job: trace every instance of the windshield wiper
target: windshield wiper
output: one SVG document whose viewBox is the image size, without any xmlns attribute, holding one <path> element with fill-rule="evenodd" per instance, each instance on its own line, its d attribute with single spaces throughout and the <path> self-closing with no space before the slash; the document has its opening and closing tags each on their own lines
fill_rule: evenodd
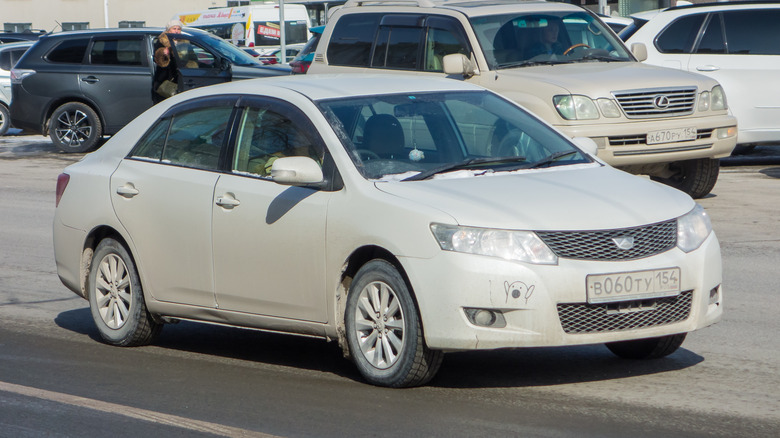
<svg viewBox="0 0 780 438">
<path fill-rule="evenodd" d="M 511 157 L 497 157 L 475 158 L 456 163 L 451 163 L 424 171 L 410 177 L 406 178 L 400 181 L 417 181 L 427 179 L 434 175 L 445 172 L 469 168 L 470 167 L 485 164 L 498 164 L 520 162 L 526 161 L 526 158 L 522 156 L 513 156 Z"/>
<path fill-rule="evenodd" d="M 569 60 L 524 60 L 526 61 L 521 61 L 505 63 L 498 65 L 497 69 L 520 67 L 530 66 L 545 65 L 569 64 L 576 62 Z"/>
<path fill-rule="evenodd" d="M 530 169 L 542 167 L 551 164 L 560 159 L 564 157 L 572 155 L 578 153 L 578 151 L 575 150 L 571 151 L 563 151 L 557 152 L 545 158 L 529 164 L 529 165 L 522 167 L 525 169 Z"/>
</svg>

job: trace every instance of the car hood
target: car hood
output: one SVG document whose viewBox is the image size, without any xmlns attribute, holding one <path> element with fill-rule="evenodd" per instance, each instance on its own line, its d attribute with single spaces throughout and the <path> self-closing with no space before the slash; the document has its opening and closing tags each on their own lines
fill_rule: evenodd
<svg viewBox="0 0 780 438">
<path fill-rule="evenodd" d="M 375 182 L 377 189 L 409 201 L 438 209 L 453 217 L 460 225 L 506 229 L 555 230 L 589 230 L 622 228 L 655 223 L 684 215 L 694 207 L 694 201 L 684 193 L 658 183 L 608 167 L 588 165 L 564 170 L 557 168 L 543 170 L 493 174 L 493 176 L 476 176 L 403 182 Z"/>
<path fill-rule="evenodd" d="M 613 91 L 667 87 L 692 86 L 698 86 L 704 81 L 707 90 L 717 84 L 714 80 L 702 75 L 675 69 L 665 68 L 637 62 L 581 62 L 579 63 L 533 66 L 504 69 L 496 71 L 497 79 L 522 80 L 527 88 L 529 81 L 534 81 L 559 87 L 563 91 L 573 94 L 580 94 L 587 95 L 592 98 L 603 97 L 610 97 Z"/>
</svg>

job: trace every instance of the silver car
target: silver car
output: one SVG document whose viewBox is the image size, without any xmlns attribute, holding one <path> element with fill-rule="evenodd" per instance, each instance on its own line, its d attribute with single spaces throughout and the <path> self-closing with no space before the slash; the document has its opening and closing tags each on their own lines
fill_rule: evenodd
<svg viewBox="0 0 780 438">
<path fill-rule="evenodd" d="M 618 171 L 595 158 L 596 148 L 590 139 L 570 139 L 509 100 L 477 86 L 444 79 L 395 76 L 318 75 L 253 80 L 201 88 L 170 98 L 139 116 L 98 150 L 65 170 L 58 180 L 54 229 L 55 258 L 62 283 L 88 301 L 98 330 L 107 343 L 126 346 L 152 343 L 165 323 L 183 319 L 309 335 L 337 341 L 369 383 L 393 387 L 422 385 L 434 376 L 446 351 L 604 343 L 621 358 L 659 358 L 675 352 L 689 332 L 717 322 L 722 316 L 721 260 L 719 246 L 706 213 L 688 195 L 664 185 Z"/>
</svg>

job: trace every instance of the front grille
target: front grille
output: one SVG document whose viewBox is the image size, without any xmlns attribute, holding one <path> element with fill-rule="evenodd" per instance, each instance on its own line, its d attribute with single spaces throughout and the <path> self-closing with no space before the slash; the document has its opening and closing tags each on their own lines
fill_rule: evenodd
<svg viewBox="0 0 780 438">
<path fill-rule="evenodd" d="M 641 145 L 645 145 L 647 142 L 647 137 L 644 133 L 639 135 L 619 136 L 612 136 L 607 138 L 611 146 Z M 699 129 L 697 132 L 697 140 L 706 139 L 711 138 L 714 129 Z"/>
<path fill-rule="evenodd" d="M 687 319 L 690 313 L 692 301 L 692 291 L 686 291 L 675 297 L 672 297 L 623 303 L 585 304 L 587 303 L 558 304 L 557 308 L 562 327 L 565 333 L 570 334 L 599 333 L 620 331 L 652 327 L 675 323 Z"/>
<path fill-rule="evenodd" d="M 614 260 L 629 260 L 647 257 L 667 251 L 676 245 L 677 233 L 677 220 L 671 220 L 665 222 L 639 227 L 608 230 L 590 231 L 535 232 L 558 257 L 582 260 L 609 261 Z M 633 238 L 633 247 L 629 249 L 620 249 L 614 239 Z"/>
<path fill-rule="evenodd" d="M 696 87 L 680 87 L 676 88 L 661 88 L 617 91 L 612 93 L 628 118 L 635 119 L 682 116 L 692 114 L 695 106 L 697 91 Z"/>
</svg>

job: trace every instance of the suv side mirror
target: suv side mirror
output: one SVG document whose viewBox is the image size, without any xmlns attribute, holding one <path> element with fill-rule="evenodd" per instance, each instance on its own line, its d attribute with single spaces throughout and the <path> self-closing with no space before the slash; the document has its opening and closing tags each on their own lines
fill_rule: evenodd
<svg viewBox="0 0 780 438">
<path fill-rule="evenodd" d="M 219 69 L 223 71 L 230 71 L 232 67 L 230 60 L 220 57 L 218 60 Z"/>
<path fill-rule="evenodd" d="M 454 74 L 461 74 L 467 78 L 479 73 L 474 63 L 466 56 L 459 53 L 445 55 L 442 60 L 444 73 L 449 75 Z"/>
<path fill-rule="evenodd" d="M 647 49 L 644 43 L 633 43 L 630 48 L 632 53 L 637 59 L 637 60 L 641 62 L 646 60 L 648 56 L 647 55 Z"/>
<path fill-rule="evenodd" d="M 316 161 L 309 157 L 301 156 L 295 156 L 293 157 L 284 157 L 276 159 L 271 166 L 271 177 L 273 181 L 279 184 L 297 186 L 321 183 L 324 178 L 322 170 L 320 166 Z"/>
<path fill-rule="evenodd" d="M 595 158 L 597 155 L 598 150 L 598 146 L 596 142 L 592 138 L 588 137 L 575 137 L 571 139 L 575 145 L 590 155 Z"/>
</svg>

